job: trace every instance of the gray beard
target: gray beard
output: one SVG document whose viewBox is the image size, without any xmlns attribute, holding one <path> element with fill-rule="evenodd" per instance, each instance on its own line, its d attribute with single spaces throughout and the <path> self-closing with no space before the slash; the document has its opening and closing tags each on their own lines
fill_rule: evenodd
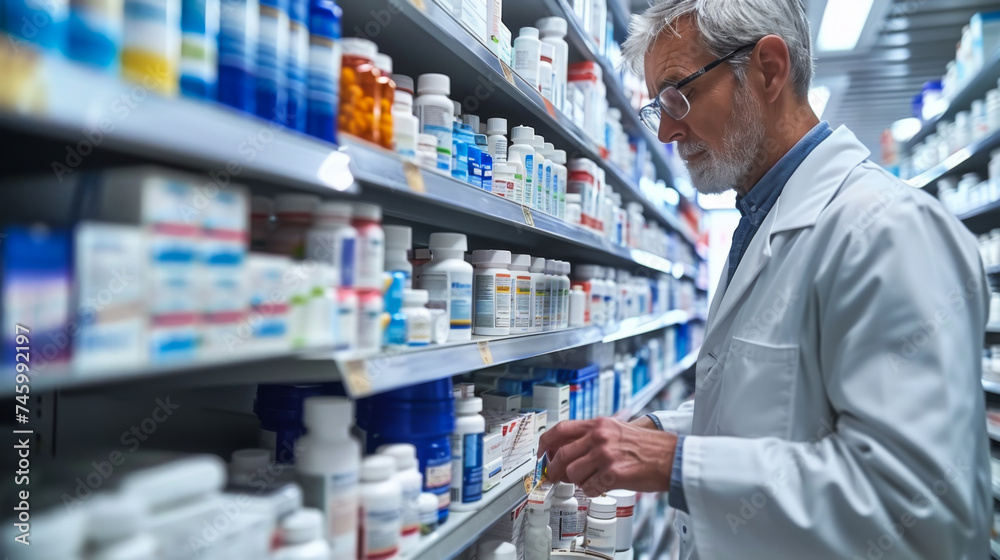
<svg viewBox="0 0 1000 560">
<path fill-rule="evenodd" d="M 766 132 L 760 116 L 759 105 L 754 97 L 745 88 L 740 88 L 734 95 L 734 112 L 726 127 L 723 148 L 720 152 L 713 151 L 706 142 L 678 145 L 678 153 L 686 162 L 691 155 L 705 152 L 700 161 L 695 164 L 688 163 L 688 169 L 693 186 L 702 194 L 720 194 L 732 189 L 748 176 L 753 169 L 755 160 L 765 140 Z"/>
</svg>

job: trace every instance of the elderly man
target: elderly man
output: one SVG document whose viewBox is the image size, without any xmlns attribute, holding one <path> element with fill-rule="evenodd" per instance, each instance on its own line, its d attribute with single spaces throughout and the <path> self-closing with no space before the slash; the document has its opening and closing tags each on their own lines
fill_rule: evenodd
<svg viewBox="0 0 1000 560">
<path fill-rule="evenodd" d="M 812 74 L 810 31 L 801 2 L 794 0 L 653 0 L 651 8 L 634 20 L 624 51 L 627 62 L 643 73 L 652 101 L 640 114 L 663 142 L 676 142 L 699 192 L 716 193 L 735 188 L 741 219 L 710 313 L 696 372 L 695 398 L 676 411 L 655 413 L 627 424 L 608 419 L 564 422 L 542 436 L 540 452 L 548 452 L 551 478 L 576 483 L 592 496 L 614 488 L 669 492 L 670 503 L 677 509 L 681 557 L 706 560 L 847 559 L 984 560 L 987 556 L 991 498 L 980 369 L 989 290 L 974 239 L 933 197 L 905 185 L 868 160 L 870 153 L 847 128 L 832 129 L 811 112 L 806 98 Z"/>
</svg>

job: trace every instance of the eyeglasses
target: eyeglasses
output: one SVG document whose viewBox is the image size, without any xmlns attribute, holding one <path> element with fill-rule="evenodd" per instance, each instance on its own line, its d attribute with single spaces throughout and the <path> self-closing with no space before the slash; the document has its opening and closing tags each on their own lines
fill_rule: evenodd
<svg viewBox="0 0 1000 560">
<path fill-rule="evenodd" d="M 661 90 L 654 100 L 640 109 L 639 114 L 641 120 L 654 134 L 658 134 L 662 113 L 666 114 L 676 120 L 682 120 L 690 113 L 690 102 L 680 89 L 687 86 L 696 79 L 744 51 L 756 47 L 756 42 L 741 47 L 722 57 L 717 59 L 696 72 L 681 80 L 674 85 L 668 86 Z"/>
</svg>

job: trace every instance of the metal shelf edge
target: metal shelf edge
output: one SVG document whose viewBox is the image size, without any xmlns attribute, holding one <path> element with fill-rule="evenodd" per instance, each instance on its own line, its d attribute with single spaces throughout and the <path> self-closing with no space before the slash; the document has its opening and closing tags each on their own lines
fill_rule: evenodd
<svg viewBox="0 0 1000 560">
<path fill-rule="evenodd" d="M 512 509 L 527 494 L 524 488 L 524 477 L 534 474 L 534 461 L 529 461 L 504 478 L 499 486 L 484 493 L 481 508 L 471 512 L 449 512 L 449 520 L 432 534 L 422 537 L 418 546 L 411 554 L 403 557 L 408 560 L 441 560 L 455 557 L 481 536 L 489 527 Z"/>
<path fill-rule="evenodd" d="M 1000 395 L 1000 382 L 996 382 L 985 379 L 982 379 L 982 385 L 985 391 L 996 395 Z"/>
<path fill-rule="evenodd" d="M 922 189 L 926 188 L 935 181 L 954 171 L 976 156 L 988 153 L 1000 145 L 1000 131 L 996 131 L 991 134 L 974 142 L 951 155 L 943 162 L 913 178 L 906 181 L 910 186 Z"/>
</svg>

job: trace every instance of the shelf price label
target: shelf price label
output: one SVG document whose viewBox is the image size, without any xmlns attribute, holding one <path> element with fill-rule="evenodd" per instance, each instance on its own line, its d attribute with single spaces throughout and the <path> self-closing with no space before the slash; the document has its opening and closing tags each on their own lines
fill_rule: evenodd
<svg viewBox="0 0 1000 560">
<path fill-rule="evenodd" d="M 412 4 L 418 9 L 421 11 L 425 11 L 426 7 L 424 3 L 424 0 L 410 0 L 411 4 Z"/>
<path fill-rule="evenodd" d="M 360 359 L 347 361 L 343 365 L 344 381 L 351 394 L 356 397 L 367 395 L 371 392 L 372 388 L 370 377 L 368 374 L 368 365 L 366 360 Z"/>
<path fill-rule="evenodd" d="M 493 364 L 493 359 L 489 345 L 488 341 L 483 340 L 477 343 L 478 349 L 483 362 L 485 365 L 489 365 Z"/>
<path fill-rule="evenodd" d="M 411 191 L 422 194 L 426 193 L 426 187 L 423 174 L 419 166 L 411 162 L 403 162 L 403 168 L 404 174 L 408 185 Z"/>
<path fill-rule="evenodd" d="M 535 225 L 531 211 L 527 206 L 522 206 L 522 210 L 525 224 L 531 227 L 535 227 Z"/>
<path fill-rule="evenodd" d="M 502 70 L 504 76 L 507 81 L 512 85 L 516 85 L 512 69 L 502 60 L 499 60 Z"/>
<path fill-rule="evenodd" d="M 559 119 L 558 118 L 555 107 L 549 100 L 543 97 L 543 101 L 546 109 L 549 115 L 555 119 Z"/>
</svg>

